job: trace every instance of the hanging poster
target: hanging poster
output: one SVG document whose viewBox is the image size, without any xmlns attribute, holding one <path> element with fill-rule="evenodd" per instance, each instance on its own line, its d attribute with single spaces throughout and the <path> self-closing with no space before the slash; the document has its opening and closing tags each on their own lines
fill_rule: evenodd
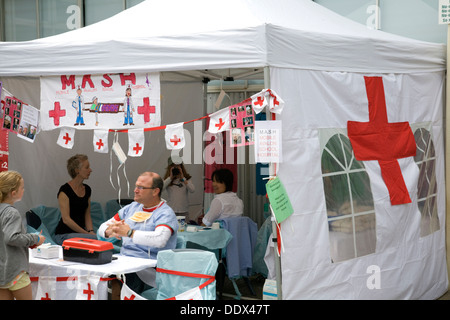
<svg viewBox="0 0 450 320">
<path fill-rule="evenodd" d="M 5 102 L 3 112 L 3 123 L 2 127 L 4 131 L 5 130 L 13 132 L 17 134 L 19 130 L 19 126 L 22 110 L 23 102 L 15 97 L 5 96 Z"/>
<path fill-rule="evenodd" d="M 230 136 L 231 146 L 233 147 L 249 145 L 254 145 L 254 125 L 255 119 L 253 109 L 251 103 L 251 99 L 247 99 L 240 103 L 233 105 L 229 107 L 230 113 Z"/>
<path fill-rule="evenodd" d="M 19 128 L 17 134 L 20 138 L 24 139 L 30 142 L 34 142 L 36 137 L 39 119 L 39 111 L 35 108 L 26 104 L 22 104 L 21 119 L 19 123 Z"/>
<path fill-rule="evenodd" d="M 261 163 L 282 163 L 282 135 L 281 120 L 273 120 L 271 121 L 255 121 L 255 161 Z"/>
<path fill-rule="evenodd" d="M 160 110 L 160 80 L 159 73 L 138 74 L 132 73 L 118 73 L 120 74 L 86 75 L 66 75 L 46 77 L 41 77 L 41 130 L 51 130 L 63 127 L 72 127 L 78 129 L 132 129 L 159 126 L 161 117 Z"/>
</svg>

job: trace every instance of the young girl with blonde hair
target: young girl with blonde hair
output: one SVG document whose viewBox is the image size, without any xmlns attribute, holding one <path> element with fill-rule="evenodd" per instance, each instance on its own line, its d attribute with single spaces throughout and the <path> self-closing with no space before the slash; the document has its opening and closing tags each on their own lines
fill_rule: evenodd
<svg viewBox="0 0 450 320">
<path fill-rule="evenodd" d="M 0 239 L 4 240 L 0 242 L 0 300 L 32 300 L 31 282 L 28 274 L 29 264 L 29 255 L 28 248 L 33 246 L 42 244 L 45 240 L 45 237 L 40 235 L 27 233 L 23 223 L 22 218 L 18 210 L 13 207 L 14 203 L 22 199 L 24 192 L 24 181 L 20 173 L 13 171 L 4 171 L 0 173 Z"/>
</svg>

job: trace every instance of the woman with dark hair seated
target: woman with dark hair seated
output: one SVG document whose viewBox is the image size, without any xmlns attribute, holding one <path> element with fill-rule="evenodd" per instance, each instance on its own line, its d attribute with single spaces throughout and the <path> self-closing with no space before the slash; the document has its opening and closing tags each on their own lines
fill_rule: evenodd
<svg viewBox="0 0 450 320">
<path fill-rule="evenodd" d="M 212 186 L 214 190 L 215 196 L 211 203 L 210 208 L 202 220 L 202 225 L 211 226 L 214 221 L 223 218 L 237 216 L 241 216 L 243 213 L 243 201 L 237 197 L 236 193 L 232 192 L 233 182 L 233 173 L 227 169 L 218 169 L 212 173 Z"/>
</svg>

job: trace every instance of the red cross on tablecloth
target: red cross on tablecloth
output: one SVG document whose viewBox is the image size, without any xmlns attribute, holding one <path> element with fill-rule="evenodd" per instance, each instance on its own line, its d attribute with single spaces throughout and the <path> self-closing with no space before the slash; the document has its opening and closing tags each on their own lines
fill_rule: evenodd
<svg viewBox="0 0 450 320">
<path fill-rule="evenodd" d="M 87 294 L 88 296 L 88 300 L 91 300 L 91 296 L 95 293 L 93 292 L 95 291 L 91 290 L 91 285 L 90 283 L 86 284 L 88 285 L 88 289 L 87 290 L 83 290 L 83 294 Z"/>
<path fill-rule="evenodd" d="M 70 143 L 68 142 L 72 140 L 69 135 L 70 134 L 66 132 L 65 136 L 64 136 L 61 138 L 65 140 L 65 144 L 66 144 Z"/>
<path fill-rule="evenodd" d="M 96 144 L 97 145 L 99 150 L 104 146 L 104 144 L 102 140 L 103 139 L 99 139 L 98 143 L 97 141 Z"/>
<path fill-rule="evenodd" d="M 49 117 L 53 117 L 54 123 L 55 126 L 59 126 L 60 122 L 60 117 L 64 117 L 66 114 L 66 110 L 62 109 L 61 108 L 60 104 L 57 100 L 54 104 L 55 108 L 53 110 L 49 110 Z"/>
<path fill-rule="evenodd" d="M 170 142 L 171 142 L 175 145 L 173 146 L 177 146 L 178 143 L 181 142 L 181 139 L 179 138 L 175 135 L 174 136 L 171 140 L 170 138 Z"/>
<path fill-rule="evenodd" d="M 377 160 L 380 166 L 382 177 L 388 189 L 392 205 L 410 203 L 411 200 L 397 159 L 408 157 L 415 156 L 416 152 L 416 146 L 414 136 L 408 122 L 403 122 L 389 123 L 387 113 L 383 82 L 381 77 L 364 77 L 369 106 L 369 122 L 364 122 L 348 121 L 347 127 L 348 131 L 348 135 L 351 142 L 356 159 L 360 161 Z"/>
<path fill-rule="evenodd" d="M 149 97 L 144 97 L 143 99 L 144 105 L 142 106 L 138 106 L 138 114 L 143 114 L 144 116 L 144 123 L 146 123 L 150 122 L 150 114 L 153 113 L 153 115 L 156 111 L 156 106 L 151 106 L 149 101 Z"/>
<path fill-rule="evenodd" d="M 138 144 L 140 143 L 136 143 L 136 145 L 137 146 L 133 147 L 133 151 L 137 152 L 136 153 L 136 155 L 139 154 L 140 150 L 142 150 L 142 147 Z"/>
</svg>

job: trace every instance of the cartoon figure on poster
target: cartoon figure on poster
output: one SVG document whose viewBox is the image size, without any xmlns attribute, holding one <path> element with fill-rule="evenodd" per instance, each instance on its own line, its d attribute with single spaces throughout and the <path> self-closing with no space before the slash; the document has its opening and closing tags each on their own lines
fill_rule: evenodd
<svg viewBox="0 0 450 320">
<path fill-rule="evenodd" d="M 78 86 L 77 93 L 77 95 L 72 103 L 72 107 L 76 109 L 77 111 L 77 116 L 75 126 L 80 125 L 85 125 L 84 123 L 83 114 L 84 102 L 84 98 L 81 93 L 82 93 L 80 86 Z"/>
<path fill-rule="evenodd" d="M 72 75 L 41 77 L 41 130 L 46 131 L 64 127 L 71 127 L 79 129 L 121 129 L 125 126 L 132 126 L 138 128 L 147 128 L 159 126 L 161 121 L 160 98 L 160 80 L 159 73 L 138 74 L 132 73 L 120 74 Z"/>
<path fill-rule="evenodd" d="M 131 89 L 129 86 L 126 90 L 123 109 L 124 113 L 124 121 L 123 125 L 134 125 L 133 120 L 134 105 L 133 104 Z"/>
</svg>

